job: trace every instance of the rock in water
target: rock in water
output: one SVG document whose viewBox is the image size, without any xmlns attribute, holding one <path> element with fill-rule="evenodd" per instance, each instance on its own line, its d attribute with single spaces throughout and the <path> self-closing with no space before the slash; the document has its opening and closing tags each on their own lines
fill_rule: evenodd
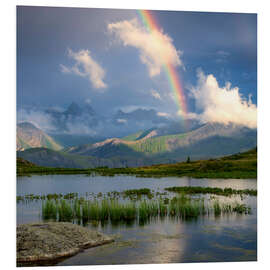
<svg viewBox="0 0 270 270">
<path fill-rule="evenodd" d="M 64 222 L 49 222 L 47 223 L 25 224 L 17 226 L 17 263 L 26 262 L 32 262 L 53 260 L 73 255 L 85 248 L 94 247 L 115 241 L 114 239 L 99 232 L 91 230 L 75 224 Z"/>
</svg>

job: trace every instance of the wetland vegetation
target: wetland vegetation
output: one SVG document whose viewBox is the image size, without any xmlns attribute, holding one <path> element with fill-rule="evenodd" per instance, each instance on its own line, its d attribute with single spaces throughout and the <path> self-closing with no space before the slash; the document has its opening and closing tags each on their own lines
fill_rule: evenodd
<svg viewBox="0 0 270 270">
<path fill-rule="evenodd" d="M 204 250 L 211 249 L 212 234 L 208 235 L 205 226 L 216 226 L 223 232 L 219 235 L 215 234 L 222 242 L 227 230 L 231 225 L 230 232 L 234 233 L 235 228 L 237 228 L 237 235 L 245 235 L 246 222 L 248 223 L 249 233 L 247 237 L 252 244 L 252 259 L 256 258 L 256 229 L 253 225 L 257 216 L 256 199 L 257 194 L 256 185 L 257 169 L 257 150 L 255 149 L 247 152 L 217 159 L 193 161 L 188 158 L 186 162 L 135 168 L 113 168 L 101 167 L 93 169 L 74 169 L 41 167 L 22 159 L 17 159 L 17 176 L 33 176 L 31 177 L 18 177 L 17 202 L 17 220 L 23 223 L 55 221 L 53 222 L 71 222 L 94 229 L 99 228 L 103 233 L 118 234 L 120 227 L 122 237 L 128 241 L 134 243 L 133 237 L 140 247 L 153 245 L 157 248 L 159 244 L 152 239 L 148 242 L 140 239 L 141 226 L 146 230 L 153 231 L 158 227 L 161 233 L 165 230 L 178 232 L 181 227 L 186 233 L 182 234 L 193 238 L 187 242 L 192 246 L 191 250 L 186 250 L 186 257 L 200 246 Z M 230 236 L 236 247 L 246 246 L 244 250 L 250 248 L 241 241 Z M 185 241 L 181 238 L 176 246 L 175 253 L 179 252 Z M 128 249 L 124 250 L 114 251 L 124 255 L 120 258 L 126 258 Z M 98 254 L 81 259 L 88 262 L 89 258 L 98 258 Z M 141 257 L 141 248 L 137 247 L 137 252 Z M 194 179 L 196 178 L 217 178 L 215 179 Z M 234 256 L 227 250 L 227 256 Z M 206 236 L 207 241 L 200 241 Z M 216 248 L 211 252 L 216 255 Z M 176 240 L 170 240 L 166 238 L 166 242 Z M 245 259 L 250 257 L 243 255 Z M 121 243 L 122 239 L 116 242 Z"/>
<path fill-rule="evenodd" d="M 153 251 L 164 245 L 173 246 L 174 259 L 184 246 L 185 248 L 184 260 L 188 262 L 189 254 L 202 250 L 207 250 L 207 254 L 213 257 L 217 253 L 216 248 L 211 247 L 213 236 L 219 244 L 229 237 L 235 247 L 244 247 L 243 251 L 253 252 L 251 257 L 243 255 L 245 259 L 254 259 L 256 255 L 256 211 L 256 179 L 196 179 L 185 177 L 142 178 L 130 175 L 118 175 L 114 177 L 78 175 L 34 175 L 30 177 L 17 177 L 17 220 L 18 224 L 53 221 L 57 224 L 64 222 L 74 223 L 103 233 L 110 236 L 119 235 L 114 244 L 119 248 L 104 247 L 108 252 L 103 253 L 98 249 L 90 249 L 69 259 L 65 259 L 62 263 L 74 265 L 76 260 L 88 264 L 109 261 L 111 252 L 117 260 L 118 256 L 126 262 L 132 262 L 133 256 L 128 257 L 130 247 L 122 243 L 129 243 L 136 254 L 136 259 L 145 255 L 145 262 L 149 262 L 148 258 L 153 258 Z M 231 258 L 236 258 L 233 252 L 227 250 L 223 255 Z M 151 234 L 156 231 L 160 236 L 158 240 Z M 169 253 L 163 254 L 166 262 L 172 260 L 166 257 Z M 180 235 L 176 239 L 171 235 Z M 248 245 L 242 239 L 250 241 Z M 148 254 L 141 251 L 148 249 Z M 158 251 L 157 256 L 161 258 Z M 178 189 L 179 185 L 183 189 Z"/>
<path fill-rule="evenodd" d="M 194 194 L 212 194 L 224 196 L 229 196 L 238 194 L 239 195 L 244 195 L 257 196 L 257 190 L 252 189 L 248 189 L 238 190 L 230 188 L 224 188 L 224 189 L 216 187 L 211 187 L 191 186 L 183 186 L 179 187 L 169 187 L 164 189 L 171 192 L 179 193 Z"/>
<path fill-rule="evenodd" d="M 77 199 L 69 201 L 64 199 L 58 200 L 47 200 L 43 203 L 42 210 L 42 218 L 45 220 L 52 219 L 56 221 L 81 221 L 85 222 L 92 221 L 110 222 L 115 223 L 119 222 L 124 223 L 128 223 L 138 221 L 142 223 L 152 218 L 159 217 L 161 218 L 166 216 L 184 219 L 197 218 L 200 216 L 211 215 L 219 216 L 222 214 L 229 214 L 233 213 L 244 214 L 251 214 L 251 208 L 245 204 L 240 204 L 239 202 L 227 203 L 222 203 L 217 199 L 210 203 L 201 198 L 194 199 L 182 194 L 181 196 L 171 198 L 173 199 L 140 200 L 136 202 L 128 200 L 129 201 L 121 202 L 116 199 L 88 200 L 81 200 Z"/>
<path fill-rule="evenodd" d="M 224 189 L 216 187 L 187 186 L 182 186 L 180 187 L 167 187 L 164 192 L 156 191 L 152 190 L 148 188 L 135 189 L 131 189 L 125 190 L 121 192 L 117 191 L 111 191 L 104 194 L 100 192 L 95 194 L 91 192 L 86 192 L 84 197 L 79 198 L 79 194 L 74 192 L 65 194 L 60 193 L 56 193 L 44 195 L 27 194 L 23 196 L 19 195 L 17 197 L 17 202 L 25 202 L 41 200 L 53 200 L 66 199 L 64 200 L 79 199 L 81 201 L 85 200 L 85 198 L 91 197 L 95 199 L 103 197 L 104 198 L 106 197 L 110 199 L 119 199 L 121 195 L 124 199 L 127 198 L 131 200 L 139 200 L 144 196 L 151 200 L 154 196 L 155 197 L 163 198 L 161 197 L 169 194 L 166 191 L 183 194 L 212 194 L 222 196 L 242 195 L 257 196 L 257 190 L 253 189 L 240 189 L 224 188 Z"/>
<path fill-rule="evenodd" d="M 133 223 L 137 221 L 142 224 L 153 218 L 162 218 L 166 217 L 173 218 L 179 218 L 183 220 L 205 216 L 213 215 L 216 217 L 225 214 L 230 214 L 234 213 L 241 214 L 251 214 L 251 208 L 247 205 L 236 201 L 232 202 L 220 202 L 217 197 L 192 197 L 193 194 L 214 194 L 220 196 L 246 195 L 257 196 L 257 191 L 252 189 L 238 190 L 229 188 L 193 187 L 183 186 L 185 187 L 171 187 L 165 188 L 168 192 L 177 193 L 181 193 L 173 197 L 166 192 L 153 191 L 148 188 L 123 190 L 122 192 L 113 191 L 102 194 L 100 191 L 98 194 L 86 193 L 84 197 L 79 197 L 78 193 L 56 194 L 39 195 L 29 194 L 22 196 L 17 196 L 17 202 L 26 202 L 42 200 L 42 206 L 41 215 L 43 220 L 52 220 L 62 222 L 69 221 L 84 222 L 97 222 L 126 223 Z"/>
</svg>

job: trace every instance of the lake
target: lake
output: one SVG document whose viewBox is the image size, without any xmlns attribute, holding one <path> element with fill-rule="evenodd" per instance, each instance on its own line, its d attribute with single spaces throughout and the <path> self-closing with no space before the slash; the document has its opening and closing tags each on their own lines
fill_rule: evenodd
<svg viewBox="0 0 270 270">
<path fill-rule="evenodd" d="M 195 220 L 189 220 L 173 219 L 168 217 L 154 219 L 144 225 L 135 223 L 127 225 L 123 224 L 114 225 L 109 223 L 105 225 L 89 223 L 85 225 L 107 234 L 116 236 L 116 241 L 111 244 L 90 249 L 69 258 L 51 263 L 55 265 L 78 265 L 156 263 L 200 262 L 221 261 L 252 261 L 257 260 L 257 197 L 236 195 L 231 197 L 215 196 L 224 201 L 237 201 L 249 205 L 252 211 L 250 215 L 242 215 L 234 213 L 229 215 L 213 216 L 203 216 Z M 17 196 L 23 196 L 28 194 L 43 195 L 54 193 L 60 193 L 64 194 L 74 192 L 84 197 L 86 193 L 98 194 L 100 192 L 105 193 L 113 191 L 122 191 L 130 189 L 148 188 L 156 192 L 163 192 L 165 187 L 180 186 L 191 186 L 214 187 L 240 189 L 257 189 L 257 179 L 195 179 L 187 177 L 139 178 L 141 177 L 119 175 L 114 177 L 100 176 L 70 175 L 34 175 L 30 177 L 17 177 Z M 41 221 L 41 201 L 17 202 L 17 224 Z"/>
</svg>

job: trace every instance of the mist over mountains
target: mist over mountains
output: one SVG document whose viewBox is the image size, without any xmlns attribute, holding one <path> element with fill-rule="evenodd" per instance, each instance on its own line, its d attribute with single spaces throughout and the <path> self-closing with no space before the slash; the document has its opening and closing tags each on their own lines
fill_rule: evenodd
<svg viewBox="0 0 270 270">
<path fill-rule="evenodd" d="M 71 147 L 63 150 L 68 153 L 90 156 L 95 156 L 101 158 L 109 158 L 117 156 L 137 156 L 141 155 L 156 158 L 164 157 L 173 159 L 175 161 L 183 161 L 187 156 L 191 156 L 196 159 L 201 158 L 205 158 L 227 154 L 234 152 L 241 152 L 256 146 L 257 134 L 256 130 L 233 124 L 225 125 L 214 123 L 208 123 L 188 132 L 176 133 L 170 133 L 171 129 L 166 130 L 165 127 L 155 129 L 151 129 L 136 133 L 121 139 L 117 138 L 112 138 L 99 142 L 93 144 L 89 144 Z"/>
<path fill-rule="evenodd" d="M 28 122 L 22 122 L 17 125 L 17 155 L 34 163 L 43 166 L 77 168 L 88 168 L 101 166 L 116 167 L 132 167 L 166 163 L 173 163 L 186 160 L 188 156 L 193 160 L 217 157 L 245 151 L 257 146 L 257 129 L 252 129 L 244 126 L 231 123 L 226 125 L 219 123 L 208 123 L 202 124 L 196 121 L 192 121 L 184 124 L 168 119 L 161 118 L 152 110 L 138 109 L 128 113 L 120 111 L 108 118 L 98 116 L 90 106 L 81 107 L 73 103 L 63 112 L 51 110 L 45 112 L 51 117 L 51 122 L 55 128 L 49 135 L 33 124 Z M 71 126 L 81 124 L 95 130 L 101 124 L 109 123 L 109 129 L 113 126 L 119 131 L 118 136 L 108 136 L 114 133 L 104 130 L 103 137 L 95 136 L 86 133 L 65 133 Z M 149 123 L 145 130 L 135 123 Z M 120 122 L 116 119 L 126 120 Z M 133 129 L 137 132 L 132 133 Z"/>
<path fill-rule="evenodd" d="M 131 111 L 126 112 L 120 109 L 108 115 L 102 115 L 96 112 L 90 104 L 86 103 L 82 105 L 73 102 L 64 110 L 50 108 L 43 110 L 38 109 L 18 110 L 18 122 L 30 122 L 63 144 L 63 146 L 70 146 L 80 144 L 96 142 L 102 140 L 113 137 L 117 137 L 120 138 L 136 132 L 153 128 L 160 128 L 165 127 L 166 131 L 169 127 L 173 133 L 185 132 L 198 126 L 198 122 L 189 120 L 189 126 L 185 125 L 184 121 L 179 119 L 174 119 L 165 113 L 160 113 L 153 109 L 138 108 Z"/>
</svg>

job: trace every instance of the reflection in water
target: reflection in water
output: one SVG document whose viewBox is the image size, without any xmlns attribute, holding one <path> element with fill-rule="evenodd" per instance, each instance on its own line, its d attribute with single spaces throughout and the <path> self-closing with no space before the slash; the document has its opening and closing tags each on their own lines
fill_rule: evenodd
<svg viewBox="0 0 270 270">
<path fill-rule="evenodd" d="M 125 227 L 111 228 L 107 227 L 104 231 L 104 233 L 122 235 L 113 244 L 93 249 L 89 249 L 58 264 L 61 265 L 80 265 L 103 264 L 125 264 L 148 263 L 166 263 L 189 262 L 226 261 L 239 261 L 256 260 L 256 250 L 257 246 L 256 241 L 256 225 L 251 220 L 249 226 L 242 226 L 241 221 L 234 218 L 223 222 L 221 219 L 217 220 L 202 219 L 198 221 L 184 222 L 172 222 L 167 219 L 161 222 L 152 223 L 143 227 L 139 227 L 123 228 Z"/>
<path fill-rule="evenodd" d="M 237 200 L 252 206 L 252 215 L 240 215 L 236 214 L 224 215 L 218 218 L 211 216 L 200 217 L 196 220 L 183 221 L 179 219 L 163 218 L 155 218 L 141 224 L 135 222 L 127 224 L 104 222 L 90 222 L 84 225 L 98 230 L 104 233 L 117 236 L 115 243 L 86 250 L 85 251 L 67 259 L 51 263 L 49 264 L 66 265 L 122 264 L 149 263 L 205 262 L 210 261 L 253 261 L 257 259 L 257 198 L 246 196 L 242 198 L 238 197 L 218 197 L 223 201 L 233 201 Z M 76 192 L 83 195 L 87 192 L 97 193 L 101 191 L 104 193 L 115 190 L 120 191 L 138 188 L 149 188 L 156 191 L 162 191 L 165 187 L 178 186 L 192 186 L 229 187 L 236 189 L 256 189 L 257 183 L 256 179 L 225 179 L 227 180 L 180 178 L 164 178 L 158 179 L 144 178 L 140 179 L 132 176 L 119 176 L 111 178 L 98 176 L 94 178 L 81 175 L 57 175 L 53 176 L 44 176 L 20 177 L 17 181 L 17 195 L 34 194 L 63 193 Z M 40 213 L 41 201 L 26 203 L 17 203 L 17 223 L 27 223 L 41 220 Z"/>
<path fill-rule="evenodd" d="M 64 194 L 72 192 L 79 193 L 83 195 L 87 192 L 92 192 L 96 193 L 101 192 L 105 193 L 111 191 L 122 191 L 128 189 L 149 188 L 157 191 L 162 190 L 166 187 L 177 186 L 204 186 L 225 188 L 226 187 L 230 187 L 234 189 L 245 189 L 243 188 L 253 189 L 257 188 L 257 179 L 196 179 L 188 177 L 183 177 L 179 178 L 175 177 L 153 178 L 140 178 L 133 176 L 125 176 L 121 175 L 113 177 L 100 176 L 92 177 L 81 175 L 34 175 L 31 177 L 17 177 L 17 195 L 34 194 L 62 193 Z"/>
</svg>

